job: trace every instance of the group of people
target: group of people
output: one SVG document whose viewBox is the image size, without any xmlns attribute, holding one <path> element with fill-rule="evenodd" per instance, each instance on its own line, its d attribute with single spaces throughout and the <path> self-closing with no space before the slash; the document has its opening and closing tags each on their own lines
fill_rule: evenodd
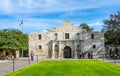
<svg viewBox="0 0 120 76">
<path fill-rule="evenodd" d="M 88 57 L 88 59 L 93 59 L 93 52 L 91 51 L 92 52 L 84 53 L 80 52 L 79 58 L 82 59 L 84 59 L 84 57 L 87 53 Z M 30 57 L 31 61 L 34 61 L 34 52 L 32 50 L 30 53 Z M 8 55 L 6 57 L 8 60 Z"/>
<path fill-rule="evenodd" d="M 80 52 L 79 58 L 82 59 L 84 59 L 84 57 L 87 53 L 88 57 L 88 59 L 93 59 L 93 52 L 91 51 L 92 52 L 84 53 Z M 30 54 L 31 60 L 32 62 L 34 59 L 34 52 L 32 50 Z"/>
<path fill-rule="evenodd" d="M 89 52 L 88 55 L 88 59 L 93 59 L 93 52 Z"/>
<path fill-rule="evenodd" d="M 88 57 L 88 59 L 93 59 L 93 52 L 92 51 L 87 53 L 85 52 L 82 53 L 81 51 L 79 57 L 80 59 L 84 59 L 86 54 Z"/>
<path fill-rule="evenodd" d="M 7 60 L 16 58 L 16 54 L 15 53 L 9 54 L 7 51 L 6 53 L 6 58 Z"/>
</svg>

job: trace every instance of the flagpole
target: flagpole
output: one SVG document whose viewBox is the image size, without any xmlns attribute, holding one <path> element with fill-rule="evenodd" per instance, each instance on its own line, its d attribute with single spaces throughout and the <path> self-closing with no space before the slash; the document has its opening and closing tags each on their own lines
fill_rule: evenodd
<svg viewBox="0 0 120 76">
<path fill-rule="evenodd" d="M 22 59 L 23 57 L 23 48 L 22 50 Z M 23 23 L 22 25 L 22 33 L 23 31 Z M 23 37 L 22 38 L 23 40 Z"/>
<path fill-rule="evenodd" d="M 19 25 L 22 26 L 22 30 L 21 30 L 23 34 L 23 19 L 22 19 Z M 22 59 L 23 57 L 23 48 L 22 50 Z M 23 37 L 22 35 L 22 39 L 23 41 Z"/>
</svg>

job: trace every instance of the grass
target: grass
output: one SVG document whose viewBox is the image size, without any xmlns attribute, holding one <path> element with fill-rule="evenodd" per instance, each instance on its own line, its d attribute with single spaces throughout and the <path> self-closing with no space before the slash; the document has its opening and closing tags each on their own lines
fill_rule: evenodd
<svg viewBox="0 0 120 76">
<path fill-rule="evenodd" d="M 40 62 L 37 64 L 32 65 L 28 67 L 26 67 L 17 71 L 13 72 L 10 73 L 5 75 L 6 76 L 120 76 L 120 66 L 108 63 L 102 62 L 103 61 L 91 60 L 65 60 L 61 61 L 46 61 Z"/>
</svg>

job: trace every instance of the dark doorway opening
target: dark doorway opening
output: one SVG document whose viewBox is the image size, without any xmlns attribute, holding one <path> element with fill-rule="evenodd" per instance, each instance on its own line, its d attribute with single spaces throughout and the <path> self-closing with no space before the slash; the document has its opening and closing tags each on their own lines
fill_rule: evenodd
<svg viewBox="0 0 120 76">
<path fill-rule="evenodd" d="M 68 46 L 67 45 L 64 49 L 64 58 L 71 58 L 71 48 Z"/>
</svg>

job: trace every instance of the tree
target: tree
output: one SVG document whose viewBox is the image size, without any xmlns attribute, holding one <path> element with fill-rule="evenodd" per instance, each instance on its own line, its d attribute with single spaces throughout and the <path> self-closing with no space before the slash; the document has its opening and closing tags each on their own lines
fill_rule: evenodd
<svg viewBox="0 0 120 76">
<path fill-rule="evenodd" d="M 81 23 L 80 26 L 82 29 L 86 29 L 88 33 L 89 32 L 93 30 L 93 28 L 89 28 L 91 27 L 85 23 Z"/>
<path fill-rule="evenodd" d="M 24 34 L 20 31 L 15 29 L 3 29 L 5 30 L 1 30 L 0 33 L 0 49 L 3 50 L 14 50 L 12 51 L 21 50 L 27 50 L 28 48 L 28 35 Z"/>
<path fill-rule="evenodd" d="M 111 14 L 109 19 L 105 19 L 104 22 L 105 26 L 104 24 L 103 30 L 105 33 L 105 37 L 107 41 L 105 42 L 106 44 L 115 45 L 120 45 L 120 12 L 119 11 L 115 14 Z"/>
</svg>

